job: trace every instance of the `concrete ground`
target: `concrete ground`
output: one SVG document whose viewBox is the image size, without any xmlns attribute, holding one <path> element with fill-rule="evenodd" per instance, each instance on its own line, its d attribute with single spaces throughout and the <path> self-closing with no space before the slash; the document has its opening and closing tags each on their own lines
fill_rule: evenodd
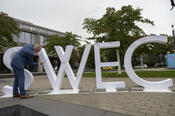
<svg viewBox="0 0 175 116">
<path fill-rule="evenodd" d="M 33 99 L 34 101 L 32 103 L 37 105 L 39 100 L 41 99 L 47 101 L 45 102 L 50 101 L 51 103 L 54 101 L 59 104 L 60 103 L 65 103 L 72 104 L 72 107 L 78 107 L 82 106 L 85 108 L 89 108 L 92 110 L 98 110 L 103 112 L 104 111 L 115 112 L 117 113 L 113 115 L 122 115 L 143 116 L 175 116 L 175 92 L 169 93 L 159 93 L 141 92 L 143 88 L 138 86 L 128 78 L 104 78 L 103 81 L 124 81 L 126 84 L 126 88 L 122 89 L 119 89 L 118 92 L 114 93 L 106 93 L 102 90 L 96 89 L 96 83 L 95 78 L 82 78 L 81 82 L 80 83 L 80 94 L 58 95 L 45 95 L 52 90 L 50 83 L 47 77 L 45 76 L 35 76 L 35 80 L 28 92 L 29 93 L 35 95 L 31 100 L 22 100 L 26 102 L 31 102 L 32 100 Z M 5 85 L 12 85 L 13 81 L 13 78 L 6 78 L 8 79 L 3 78 L 5 79 L 0 79 L 0 88 Z M 9 98 L 7 99 L 0 99 L 0 104 L 8 104 L 16 101 L 16 99 Z M 70 89 L 71 87 L 67 78 L 65 78 L 63 82 L 63 89 Z M 159 80 L 163 80 L 163 78 L 146 78 L 146 80 L 155 81 Z M 175 85 L 171 88 L 174 92 L 175 91 Z M 21 100 L 17 99 L 17 102 L 21 102 Z M 172 78 L 174 83 L 175 82 L 175 78 Z M 0 91 L 0 95 L 2 95 L 1 89 Z M 74 106 L 74 105 L 78 105 L 79 106 Z"/>
<path fill-rule="evenodd" d="M 0 107 L 0 115 L 3 116 L 7 116 L 6 114 L 13 114 L 10 112 L 14 112 L 14 109 L 13 109 L 9 107 L 15 106 L 17 105 L 21 107 L 21 106 L 26 108 L 30 110 L 34 110 L 35 112 L 39 112 L 48 116 L 128 116 L 128 115 L 115 112 L 99 109 L 89 107 L 80 105 L 72 104 L 56 100 L 48 99 L 37 96 L 33 97 L 35 98 L 25 99 L 16 98 L 12 99 L 13 98 L 6 100 L 8 99 L 0 99 L 1 104 Z M 27 111 L 23 108 L 20 108 L 22 109 L 18 111 L 18 116 L 43 116 L 40 114 L 36 114 L 32 112 Z M 12 116 L 13 115 L 8 115 L 8 116 Z M 7 109 L 2 109 L 5 108 Z"/>
</svg>

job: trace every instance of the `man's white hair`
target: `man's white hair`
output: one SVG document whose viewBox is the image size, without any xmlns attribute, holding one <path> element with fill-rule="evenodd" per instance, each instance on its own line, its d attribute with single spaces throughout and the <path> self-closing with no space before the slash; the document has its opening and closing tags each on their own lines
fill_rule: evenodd
<svg viewBox="0 0 175 116">
<path fill-rule="evenodd" d="M 41 50 L 41 46 L 38 44 L 37 43 L 34 47 L 39 49 L 40 50 Z"/>
</svg>

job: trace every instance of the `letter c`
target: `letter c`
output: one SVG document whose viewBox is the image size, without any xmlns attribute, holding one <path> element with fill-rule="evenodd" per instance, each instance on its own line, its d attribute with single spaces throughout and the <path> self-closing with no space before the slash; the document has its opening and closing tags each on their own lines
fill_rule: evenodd
<svg viewBox="0 0 175 116">
<path fill-rule="evenodd" d="M 172 79 L 167 79 L 162 81 L 152 82 L 141 79 L 134 71 L 132 67 L 132 56 L 136 48 L 138 48 L 140 45 L 148 43 L 165 43 L 163 44 L 167 43 L 167 37 L 165 36 L 147 36 L 135 41 L 135 42 L 131 44 L 127 50 L 124 58 L 124 62 L 125 70 L 131 80 L 135 82 L 137 84 L 144 87 L 144 91 L 147 92 L 170 92 L 169 88 L 167 88 L 173 86 L 173 82 Z"/>
</svg>

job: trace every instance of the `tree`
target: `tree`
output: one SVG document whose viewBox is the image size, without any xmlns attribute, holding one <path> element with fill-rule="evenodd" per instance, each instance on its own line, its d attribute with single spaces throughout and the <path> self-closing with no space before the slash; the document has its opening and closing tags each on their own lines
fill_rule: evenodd
<svg viewBox="0 0 175 116">
<path fill-rule="evenodd" d="M 83 29 L 87 29 L 87 32 L 93 34 L 93 37 L 89 38 L 95 40 L 95 42 L 103 42 L 116 41 L 120 41 L 120 47 L 119 49 L 121 57 L 121 62 L 123 62 L 123 58 L 126 51 L 129 45 L 137 39 L 146 35 L 144 31 L 136 24 L 139 23 L 144 23 L 154 25 L 153 21 L 148 20 L 150 19 L 144 18 L 141 16 L 141 12 L 143 10 L 139 8 L 135 9 L 130 5 L 126 6 L 122 6 L 121 10 L 116 11 L 115 8 L 111 8 L 109 7 L 106 9 L 106 13 L 99 19 L 87 18 L 85 19 L 83 25 Z M 116 58 L 116 54 L 114 50 L 112 51 L 109 50 L 107 53 L 109 57 L 113 59 Z"/>
<path fill-rule="evenodd" d="M 151 43 L 140 46 L 138 46 L 140 47 L 136 49 L 133 55 L 134 55 L 133 58 L 134 56 L 133 60 L 135 60 L 134 58 L 138 57 L 139 56 L 143 55 L 145 60 L 144 59 L 144 63 L 145 63 L 150 67 L 154 66 L 156 62 L 157 63 L 162 63 L 160 62 L 164 63 L 166 62 L 165 59 L 166 61 L 165 57 L 167 53 L 172 53 L 174 52 L 173 45 L 173 37 L 171 36 L 169 36 L 165 34 L 161 34 L 161 35 L 169 37 L 168 38 L 168 42 L 165 44 L 155 43 Z M 134 61 L 134 63 L 138 65 L 138 62 Z M 164 65 L 166 64 L 161 64 Z M 153 35 L 155 35 L 154 33 Z"/>
<path fill-rule="evenodd" d="M 158 64 L 159 63 L 164 63 L 161 65 L 165 65 L 166 60 L 165 57 L 167 53 L 174 53 L 174 49 L 173 38 L 172 36 L 169 36 L 165 34 L 161 34 L 168 37 L 168 42 L 165 44 L 158 44 L 156 43 L 152 44 L 153 46 L 152 50 L 150 52 L 155 55 L 158 56 L 159 60 Z"/>
<path fill-rule="evenodd" d="M 173 53 L 174 51 L 172 50 L 174 50 L 173 46 L 174 48 L 173 43 L 173 37 L 171 36 L 169 36 L 165 34 L 161 34 L 161 35 L 169 37 L 168 38 L 168 42 L 165 44 L 159 44 L 155 43 L 154 42 L 153 47 L 151 51 L 152 52 L 155 54 L 164 54 L 164 55 L 168 53 L 169 51 L 169 53 Z"/>
<path fill-rule="evenodd" d="M 45 47 L 47 52 L 51 54 L 57 53 L 55 51 L 54 45 L 55 46 L 60 46 L 64 48 L 62 49 L 65 49 L 67 45 L 72 45 L 76 48 L 80 47 L 80 41 L 79 43 L 80 39 L 80 36 L 76 35 L 77 34 L 73 34 L 70 32 L 66 32 L 65 36 L 54 35 L 50 35 L 46 37 L 46 40 L 45 40 L 47 44 L 45 44 L 47 45 L 43 47 Z"/>
<path fill-rule="evenodd" d="M 86 65 L 87 69 L 94 69 L 95 67 L 94 54 L 94 47 L 92 46 L 88 57 Z M 85 49 L 85 45 L 84 45 L 79 48 L 79 52 L 80 56 L 79 57 L 79 61 L 81 61 L 82 56 Z M 87 42 L 85 42 L 88 44 L 91 44 Z"/>
<path fill-rule="evenodd" d="M 14 19 L 10 17 L 6 14 L 2 12 L 0 12 L 0 52 L 1 50 L 1 53 L 5 46 L 6 47 L 10 47 L 15 45 L 15 43 L 13 41 L 13 35 L 14 35 L 18 36 L 20 31 L 20 30 L 17 24 Z"/>
<path fill-rule="evenodd" d="M 47 44 L 45 45 L 47 46 L 44 46 L 49 55 L 53 56 L 57 56 L 54 46 L 60 46 L 64 48 L 62 49 L 65 49 L 67 45 L 73 45 L 74 47 L 74 49 L 71 56 L 70 63 L 73 68 L 75 67 L 76 69 L 76 66 L 80 59 L 79 58 L 79 53 L 78 49 L 80 46 L 81 45 L 79 41 L 80 41 L 80 36 L 76 35 L 77 34 L 73 34 L 70 32 L 66 32 L 65 36 L 54 35 L 50 35 L 46 37 L 46 40 L 45 40 Z"/>
</svg>

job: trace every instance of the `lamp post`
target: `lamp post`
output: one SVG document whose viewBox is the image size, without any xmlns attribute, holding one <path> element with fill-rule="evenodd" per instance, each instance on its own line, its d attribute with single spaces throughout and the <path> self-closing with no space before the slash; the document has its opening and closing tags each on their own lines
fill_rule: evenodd
<svg viewBox="0 0 175 116">
<path fill-rule="evenodd" d="M 172 25 L 172 30 L 173 38 L 175 36 L 174 25 Z"/>
<path fill-rule="evenodd" d="M 174 25 L 172 25 L 172 32 L 173 38 L 174 48 L 174 52 L 175 50 L 175 36 Z"/>
</svg>

